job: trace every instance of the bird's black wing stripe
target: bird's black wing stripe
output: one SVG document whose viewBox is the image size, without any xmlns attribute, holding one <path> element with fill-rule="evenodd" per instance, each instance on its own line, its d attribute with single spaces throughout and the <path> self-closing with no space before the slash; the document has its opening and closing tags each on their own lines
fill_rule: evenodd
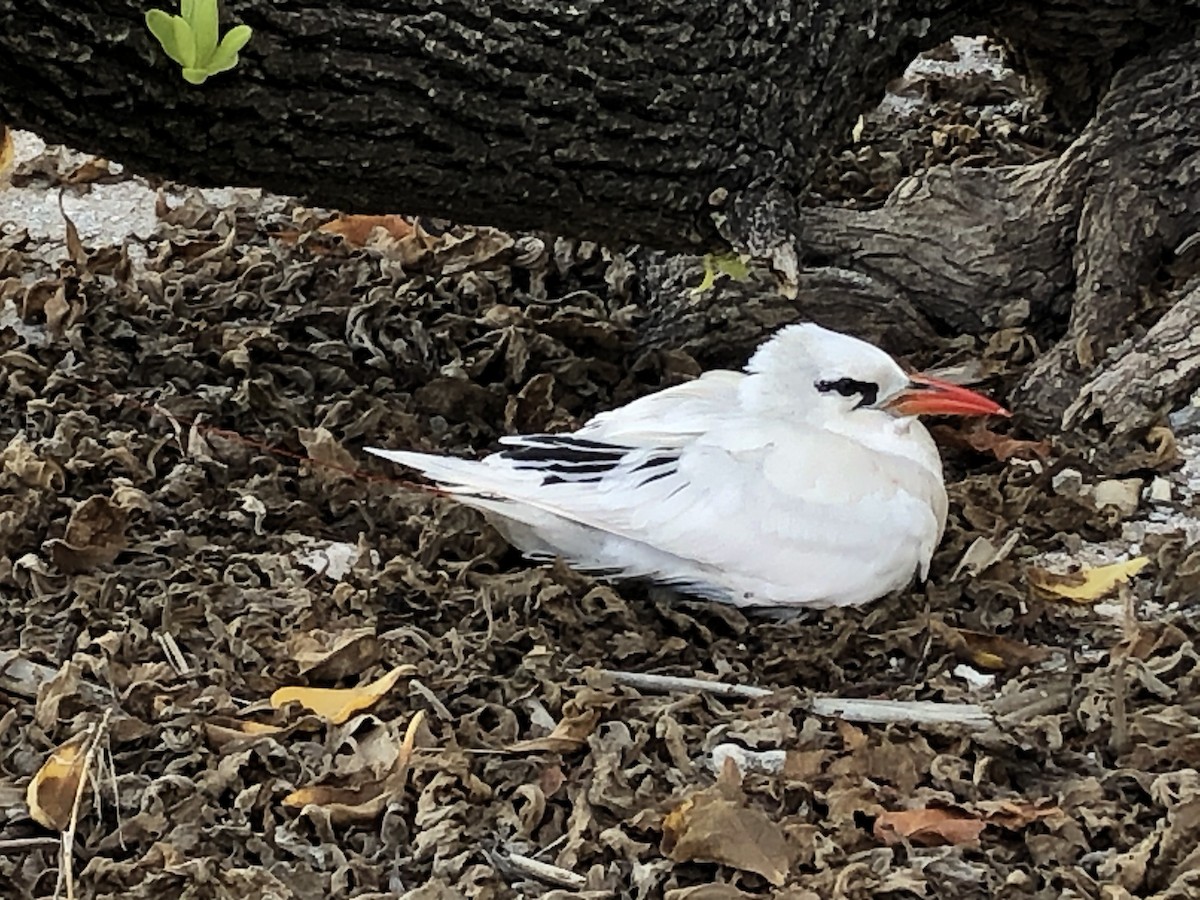
<svg viewBox="0 0 1200 900">
<path fill-rule="evenodd" d="M 499 456 L 517 462 L 537 464 L 542 463 L 567 465 L 578 464 L 598 464 L 607 463 L 614 464 L 629 452 L 629 448 L 609 448 L 602 450 L 575 447 L 568 444 L 553 446 L 529 446 L 521 445 L 500 451 Z"/>
<path fill-rule="evenodd" d="M 566 435 L 536 434 L 509 439 L 508 446 L 497 454 L 501 458 L 512 462 L 517 470 L 543 472 L 543 485 L 566 484 L 598 484 L 605 475 L 617 469 L 631 453 L 641 455 L 642 451 L 636 448 Z M 666 450 L 651 450 L 648 458 L 642 460 L 631 470 L 647 475 L 637 485 L 643 486 L 675 472 L 679 455 Z"/>
<path fill-rule="evenodd" d="M 536 463 L 545 462 L 563 464 L 617 462 L 633 449 L 627 446 L 605 443 L 569 435 L 535 434 L 521 436 L 509 441 L 510 446 L 500 452 L 500 456 L 514 461 Z"/>
<path fill-rule="evenodd" d="M 602 479 L 602 475 L 593 475 L 585 477 L 572 477 L 566 478 L 556 474 L 547 474 L 542 481 L 543 485 L 563 484 L 567 483 L 574 484 L 584 484 L 599 483 Z"/>
<path fill-rule="evenodd" d="M 644 461 L 635 467 L 633 471 L 642 471 L 647 469 L 661 467 L 661 466 L 674 464 L 679 458 L 673 455 L 655 455 Z"/>
<path fill-rule="evenodd" d="M 673 469 L 665 469 L 655 473 L 646 478 L 638 484 L 638 487 L 642 487 L 655 481 L 674 474 L 675 470 Z"/>
</svg>

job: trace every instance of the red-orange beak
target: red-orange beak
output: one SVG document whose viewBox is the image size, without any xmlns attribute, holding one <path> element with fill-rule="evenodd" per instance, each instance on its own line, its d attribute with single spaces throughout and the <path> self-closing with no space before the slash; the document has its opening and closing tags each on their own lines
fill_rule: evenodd
<svg viewBox="0 0 1200 900">
<path fill-rule="evenodd" d="M 910 386 L 887 402 L 885 407 L 901 415 L 908 416 L 924 414 L 939 415 L 992 415 L 1011 416 L 1010 412 L 995 402 L 974 391 L 952 383 L 920 374 L 915 374 L 910 377 Z"/>
</svg>

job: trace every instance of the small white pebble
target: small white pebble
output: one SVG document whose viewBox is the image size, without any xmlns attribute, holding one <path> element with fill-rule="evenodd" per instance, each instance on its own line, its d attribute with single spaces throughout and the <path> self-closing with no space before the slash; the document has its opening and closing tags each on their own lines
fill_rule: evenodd
<svg viewBox="0 0 1200 900">
<path fill-rule="evenodd" d="M 995 675 L 982 673 L 971 666 L 964 663 L 961 663 L 953 669 L 952 674 L 966 681 L 972 688 L 979 689 L 990 687 L 995 683 Z"/>
<path fill-rule="evenodd" d="M 1083 483 L 1082 473 L 1078 470 L 1071 468 L 1065 468 L 1052 477 L 1052 487 L 1055 493 L 1062 496 L 1074 497 L 1079 495 L 1082 489 Z"/>
<path fill-rule="evenodd" d="M 1172 498 L 1172 490 L 1171 485 L 1168 479 L 1159 476 L 1154 478 L 1150 485 L 1149 494 L 1150 500 L 1154 502 L 1170 502 Z"/>
<path fill-rule="evenodd" d="M 1097 508 L 1113 507 L 1123 516 L 1131 515 L 1138 510 L 1142 486 L 1141 479 L 1111 479 L 1102 481 L 1096 484 L 1093 489 L 1093 498 Z"/>
</svg>

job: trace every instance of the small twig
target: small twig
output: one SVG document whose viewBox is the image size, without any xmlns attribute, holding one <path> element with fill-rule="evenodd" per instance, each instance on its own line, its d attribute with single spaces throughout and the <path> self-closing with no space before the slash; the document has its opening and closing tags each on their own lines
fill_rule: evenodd
<svg viewBox="0 0 1200 900">
<path fill-rule="evenodd" d="M 941 724 L 958 725 L 971 730 L 986 730 L 995 724 L 994 718 L 986 708 L 978 704 L 931 701 L 907 701 L 821 697 L 811 700 L 810 711 L 815 715 L 841 718 L 848 721 L 876 724 Z"/>
<path fill-rule="evenodd" d="M 587 881 L 585 877 L 566 869 L 508 850 L 503 857 L 504 865 L 519 874 L 533 878 L 541 882 L 569 889 L 579 890 L 586 887 Z"/>
<path fill-rule="evenodd" d="M 543 856 L 551 851 L 555 849 L 566 841 L 568 837 L 568 834 L 563 834 L 549 844 L 539 849 L 533 856 L 535 858 Z"/>
<path fill-rule="evenodd" d="M 175 670 L 178 675 L 186 675 L 190 673 L 190 667 L 187 661 L 173 636 L 170 632 L 162 631 L 156 631 L 154 637 L 161 647 L 168 662 Z"/>
<path fill-rule="evenodd" d="M 966 704 L 931 701 L 906 701 L 824 697 L 816 697 L 809 702 L 809 710 L 813 715 L 841 718 L 848 721 L 878 724 L 900 723 L 917 724 L 954 724 L 973 730 L 984 730 L 994 725 L 994 718 L 984 707 L 977 704 Z M 718 696 L 748 699 L 760 699 L 776 692 L 759 687 L 692 678 L 606 670 L 598 671 L 617 682 L 642 690 L 657 692 L 707 692 Z"/>
<path fill-rule="evenodd" d="M 73 873 L 74 844 L 79 812 L 83 795 L 91 779 L 90 771 L 98 749 L 103 741 L 112 711 L 111 706 L 105 712 L 101 720 L 94 728 L 83 759 L 82 772 L 73 802 L 69 824 L 61 836 L 61 852 L 60 885 L 65 882 L 67 900 L 75 900 Z M 56 899 L 59 894 L 56 887 Z"/>
<path fill-rule="evenodd" d="M 655 692 L 706 692 L 715 696 L 748 699 L 757 699 L 770 696 L 774 691 L 758 687 L 689 677 L 650 674 L 601 669 L 598 673 L 609 678 L 618 683 L 639 689 Z"/>
</svg>

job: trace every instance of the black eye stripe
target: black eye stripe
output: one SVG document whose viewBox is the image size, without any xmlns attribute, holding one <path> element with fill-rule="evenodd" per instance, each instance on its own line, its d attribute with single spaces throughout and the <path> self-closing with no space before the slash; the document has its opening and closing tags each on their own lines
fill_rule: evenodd
<svg viewBox="0 0 1200 900">
<path fill-rule="evenodd" d="M 844 397 L 861 396 L 861 401 L 857 407 L 874 405 L 878 397 L 879 386 L 875 383 L 844 377 L 836 380 L 816 382 L 815 387 L 821 393 L 835 392 Z"/>
</svg>

